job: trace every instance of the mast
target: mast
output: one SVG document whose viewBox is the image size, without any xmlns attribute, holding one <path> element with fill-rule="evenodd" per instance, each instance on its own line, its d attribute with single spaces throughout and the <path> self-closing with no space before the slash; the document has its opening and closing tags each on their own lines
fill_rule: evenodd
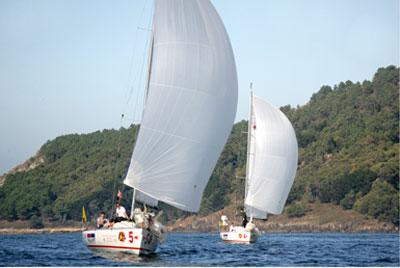
<svg viewBox="0 0 400 268">
<path fill-rule="evenodd" d="M 147 81 L 145 89 L 144 103 L 143 105 L 144 107 L 143 110 L 145 107 L 148 95 L 150 85 L 150 81 L 152 65 L 153 56 L 154 42 L 154 32 L 152 28 L 151 32 L 149 52 L 148 66 Z"/>
<path fill-rule="evenodd" d="M 144 115 L 144 111 L 146 104 L 147 98 L 150 85 L 150 80 L 152 65 L 153 56 L 154 40 L 154 13 L 153 15 L 153 21 L 151 30 L 150 42 L 148 55 L 147 72 L 146 85 L 145 83 L 144 95 L 142 113 L 142 119 Z M 132 186 L 133 192 L 132 196 L 131 213 L 131 218 L 133 218 L 136 193 L 136 189 Z M 140 124 L 139 126 L 136 135 L 134 149 L 135 149 L 136 142 L 137 140 L 140 127 Z"/>
<path fill-rule="evenodd" d="M 245 188 L 245 195 L 244 200 L 246 199 L 247 195 L 248 184 L 249 174 L 249 163 L 250 157 L 251 133 L 252 119 L 253 101 L 253 96 L 252 83 L 250 83 L 250 87 L 249 106 L 249 118 L 248 122 L 247 141 L 247 150 L 246 169 Z"/>
</svg>

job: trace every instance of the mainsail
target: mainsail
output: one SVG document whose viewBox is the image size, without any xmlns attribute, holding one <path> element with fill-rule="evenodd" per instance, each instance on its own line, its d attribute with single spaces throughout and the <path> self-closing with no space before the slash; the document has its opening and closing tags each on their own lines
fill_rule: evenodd
<svg viewBox="0 0 400 268">
<path fill-rule="evenodd" d="M 267 218 L 267 213 L 276 214 L 280 214 L 285 204 L 295 176 L 297 167 L 298 151 L 297 141 L 293 127 L 287 117 L 278 109 L 258 97 L 252 95 L 249 124 L 249 149 L 247 162 L 246 187 L 245 207 L 247 216 L 262 219 Z"/>
<path fill-rule="evenodd" d="M 151 64 L 146 102 L 140 129 L 131 160 L 130 166 L 124 183 L 138 190 L 147 196 L 167 203 L 183 210 L 195 212 L 199 210 L 202 194 L 230 132 L 233 124 L 237 106 L 237 78 L 234 58 L 229 39 L 223 24 L 212 4 L 207 0 L 156 0 L 153 22 L 153 41 Z"/>
</svg>

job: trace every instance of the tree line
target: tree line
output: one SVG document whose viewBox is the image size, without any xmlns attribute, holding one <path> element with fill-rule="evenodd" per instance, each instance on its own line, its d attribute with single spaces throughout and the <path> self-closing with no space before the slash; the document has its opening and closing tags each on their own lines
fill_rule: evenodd
<svg viewBox="0 0 400 268">
<path fill-rule="evenodd" d="M 306 105 L 294 107 L 288 106 L 281 107 L 294 126 L 299 146 L 299 158 L 297 175 L 288 199 L 286 213 L 299 217 L 307 213 L 307 203 L 314 202 L 332 203 L 339 205 L 344 209 L 352 209 L 368 216 L 399 225 L 399 90 L 399 68 L 392 66 L 378 69 L 372 80 L 354 83 L 350 81 L 342 82 L 332 87 L 323 85 L 318 92 L 314 94 Z M 88 209 L 88 214 L 93 217 L 101 210 L 110 211 L 114 189 L 122 189 L 124 193 L 124 201 L 128 206 L 131 196 L 131 190 L 121 184 L 127 170 L 139 125 L 133 126 L 116 130 L 105 130 L 83 135 L 74 134 L 62 136 L 47 142 L 40 149 L 37 156 L 45 159 L 42 164 L 33 169 L 8 175 L 4 184 L 0 189 L 0 218 L 9 220 L 22 219 L 44 219 L 54 221 L 63 221 L 67 219 L 79 220 L 81 216 L 81 209 L 83 205 Z M 206 215 L 233 203 L 240 204 L 243 197 L 244 181 L 246 158 L 246 139 L 247 123 L 244 119 L 234 125 L 231 134 L 214 170 L 203 196 L 200 214 Z M 174 219 L 188 214 L 162 203 L 166 220 Z"/>
</svg>

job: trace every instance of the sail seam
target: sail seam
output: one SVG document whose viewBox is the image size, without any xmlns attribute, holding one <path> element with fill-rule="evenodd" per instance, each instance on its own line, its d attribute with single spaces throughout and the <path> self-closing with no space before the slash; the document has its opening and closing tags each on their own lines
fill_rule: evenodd
<svg viewBox="0 0 400 268">
<path fill-rule="evenodd" d="M 150 85 L 152 85 L 160 87 L 165 87 L 178 89 L 191 92 L 196 92 L 201 93 L 208 96 L 215 98 L 215 97 L 218 98 L 218 96 L 213 95 L 204 91 L 200 89 L 190 88 L 181 87 L 177 86 L 169 85 L 161 83 L 159 83 L 151 82 Z"/>
<path fill-rule="evenodd" d="M 184 140 L 194 143 L 203 145 L 208 148 L 212 148 L 218 150 L 217 146 L 213 145 L 204 144 L 204 143 L 190 139 L 189 138 L 178 135 L 173 134 L 169 133 L 159 130 L 153 128 L 147 127 L 144 125 L 143 125 L 140 127 L 147 129 L 164 135 L 178 138 Z"/>
<path fill-rule="evenodd" d="M 184 42 L 175 41 L 171 42 L 163 42 L 155 43 L 154 46 L 155 47 L 167 45 L 184 45 L 197 46 L 207 48 L 214 50 L 216 49 L 214 48 L 216 47 L 205 44 L 193 42 Z"/>
</svg>

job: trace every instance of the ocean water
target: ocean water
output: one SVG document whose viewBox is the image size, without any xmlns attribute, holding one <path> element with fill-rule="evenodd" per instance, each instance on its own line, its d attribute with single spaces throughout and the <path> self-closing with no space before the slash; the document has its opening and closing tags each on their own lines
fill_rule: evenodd
<svg viewBox="0 0 400 268">
<path fill-rule="evenodd" d="M 140 257 L 124 254 L 105 256 L 96 255 L 86 248 L 82 242 L 80 232 L 70 234 L 46 234 L 24 235 L 0 235 L 0 266 L 395 266 L 399 267 L 399 234 L 372 233 L 266 233 L 256 243 L 248 245 L 238 245 L 226 244 L 220 240 L 218 233 L 193 233 L 189 234 L 177 233 L 171 233 L 165 243 L 159 247 L 156 254 L 150 257 Z"/>
</svg>

